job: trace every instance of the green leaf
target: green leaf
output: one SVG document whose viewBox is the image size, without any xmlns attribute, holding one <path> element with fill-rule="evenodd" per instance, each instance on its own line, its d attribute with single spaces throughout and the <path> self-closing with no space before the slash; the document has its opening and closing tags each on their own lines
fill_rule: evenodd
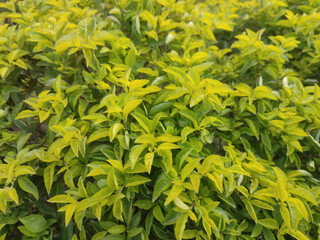
<svg viewBox="0 0 320 240">
<path fill-rule="evenodd" d="M 147 169 L 149 174 L 150 174 L 151 170 L 154 157 L 154 152 L 150 153 L 148 153 L 146 154 L 144 159 L 144 163 Z"/>
<path fill-rule="evenodd" d="M 88 68 L 91 63 L 92 59 L 92 50 L 87 48 L 83 48 L 83 53 L 86 60 L 86 65 Z"/>
<path fill-rule="evenodd" d="M 266 228 L 263 228 L 263 235 L 264 239 L 276 240 L 273 233 L 270 229 Z"/>
<path fill-rule="evenodd" d="M 64 203 L 75 202 L 77 201 L 68 195 L 61 194 L 63 195 L 57 195 L 49 199 L 48 202 L 53 203 Z"/>
<path fill-rule="evenodd" d="M 269 229 L 278 229 L 279 225 L 278 227 L 278 222 L 274 219 L 270 218 L 267 218 L 263 219 L 259 219 L 257 223 Z"/>
<path fill-rule="evenodd" d="M 262 201 L 258 200 L 250 200 L 251 203 L 253 203 L 251 204 L 260 208 L 269 210 L 274 211 L 274 208 L 270 205 Z"/>
<path fill-rule="evenodd" d="M 188 93 L 189 93 L 188 89 L 184 87 L 177 87 L 179 88 L 174 88 L 176 89 L 163 100 L 167 101 L 177 99 Z M 169 104 L 168 102 L 167 104 Z"/>
<path fill-rule="evenodd" d="M 256 87 L 253 92 L 253 98 L 256 99 L 260 99 L 265 98 L 273 100 L 277 100 L 277 98 L 268 87 L 264 86 L 258 86 L 260 87 Z"/>
<path fill-rule="evenodd" d="M 173 136 L 170 134 L 164 134 L 156 138 L 156 141 L 159 142 L 177 142 L 181 140 L 181 137 L 177 136 Z"/>
<path fill-rule="evenodd" d="M 151 125 L 150 120 L 146 118 L 146 117 L 141 114 L 136 112 L 137 113 L 133 113 L 130 114 L 137 120 L 139 124 L 146 132 L 146 133 L 150 133 Z"/>
<path fill-rule="evenodd" d="M 320 153 L 320 143 L 314 139 L 312 135 L 309 133 L 308 134 L 309 138 L 308 138 L 310 142 L 319 153 Z"/>
<path fill-rule="evenodd" d="M 27 68 L 27 64 L 26 66 L 25 62 L 20 59 L 15 60 L 17 61 L 12 62 L 13 64 L 18 66 L 26 70 Z"/>
<path fill-rule="evenodd" d="M 157 23 L 155 18 L 149 11 L 145 10 L 144 10 L 140 13 L 140 17 L 141 17 L 145 20 L 151 25 L 153 29 L 156 29 Z"/>
<path fill-rule="evenodd" d="M 185 188 L 181 185 L 176 183 L 177 184 L 174 184 L 164 204 L 167 205 L 176 198 L 177 198 L 184 189 Z"/>
<path fill-rule="evenodd" d="M 68 204 L 67 206 L 66 204 L 65 215 L 65 226 L 67 227 L 70 221 L 75 210 L 77 206 L 77 204 Z M 60 212 L 60 209 L 59 210 Z"/>
<path fill-rule="evenodd" d="M 142 230 L 142 234 L 144 235 L 141 235 L 145 237 L 145 235 L 150 235 L 151 231 L 151 228 L 153 224 L 154 218 L 153 213 L 152 211 L 148 211 L 148 212 L 145 222 L 145 229 Z"/>
<path fill-rule="evenodd" d="M 255 238 L 259 236 L 261 233 L 263 228 L 262 225 L 258 224 L 257 223 L 252 231 L 251 236 L 251 237 Z"/>
<path fill-rule="evenodd" d="M 112 234 L 120 234 L 126 231 L 126 227 L 123 225 L 115 225 L 108 229 L 108 232 Z"/>
<path fill-rule="evenodd" d="M 165 150 L 178 149 L 179 147 L 178 145 L 171 143 L 163 143 L 159 145 L 157 149 L 157 151 Z"/>
<path fill-rule="evenodd" d="M 154 206 L 152 205 L 154 205 L 152 201 L 148 200 L 139 200 L 135 202 L 134 205 L 135 206 L 136 206 L 141 209 L 148 210 Z"/>
<path fill-rule="evenodd" d="M 215 172 L 211 173 L 213 174 L 207 173 L 207 177 L 213 182 L 218 190 L 222 193 L 223 191 L 223 183 L 221 177 Z"/>
<path fill-rule="evenodd" d="M 254 60 L 250 61 L 246 61 L 241 70 L 241 71 L 240 75 L 244 75 L 247 71 L 249 69 L 253 67 L 258 64 L 258 62 Z"/>
<path fill-rule="evenodd" d="M 123 109 L 123 114 L 125 118 L 126 119 L 130 112 L 131 112 L 136 108 L 142 103 L 142 100 L 140 99 L 133 99 L 135 100 L 131 100 L 127 103 L 125 105 Z"/>
<path fill-rule="evenodd" d="M 185 226 L 188 218 L 188 214 L 184 214 L 177 220 L 174 230 L 176 239 L 178 240 L 182 240 L 184 231 L 185 230 Z"/>
<path fill-rule="evenodd" d="M 108 137 L 109 136 L 109 132 L 110 130 L 106 128 L 101 128 L 103 129 L 100 129 L 92 133 L 89 137 L 87 141 L 88 144 L 102 138 Z"/>
<path fill-rule="evenodd" d="M 111 128 L 110 126 L 109 133 L 110 141 L 112 142 L 114 138 L 115 138 L 117 134 L 120 130 L 124 129 L 124 126 L 120 123 L 115 123 Z"/>
<path fill-rule="evenodd" d="M 135 166 L 138 161 L 138 160 L 140 156 L 143 151 L 147 146 L 146 144 L 143 144 L 139 145 L 135 145 L 131 150 L 129 156 L 129 161 L 131 169 L 134 169 Z"/>
<path fill-rule="evenodd" d="M 155 201 L 161 194 L 163 192 L 169 188 L 171 184 L 171 182 L 165 175 L 161 175 L 158 179 L 155 184 L 152 198 L 152 202 L 156 202 Z"/>
<path fill-rule="evenodd" d="M 200 159 L 191 159 L 187 165 L 182 169 L 181 174 L 181 180 L 184 181 L 191 173 L 198 164 Z"/>
<path fill-rule="evenodd" d="M 123 222 L 122 212 L 123 210 L 123 205 L 121 200 L 117 201 L 116 201 L 113 206 L 113 213 L 114 217 L 118 219 L 118 220 Z"/>
<path fill-rule="evenodd" d="M 244 118 L 245 121 L 248 125 L 250 129 L 256 138 L 259 140 L 259 129 L 256 125 L 252 120 L 246 118 L 245 120 Z"/>
<path fill-rule="evenodd" d="M 129 187 L 136 186 L 146 183 L 150 181 L 150 179 L 140 176 L 136 175 L 132 176 L 127 176 L 126 179 L 126 186 Z"/>
<path fill-rule="evenodd" d="M 75 188 L 73 180 L 73 175 L 71 170 L 69 169 L 67 169 L 64 175 L 64 181 L 67 186 L 72 189 L 74 189 Z"/>
<path fill-rule="evenodd" d="M 47 229 L 47 223 L 44 217 L 40 215 L 33 214 L 31 215 L 20 218 L 20 221 L 23 223 L 27 230 L 33 233 L 38 233 L 43 231 Z"/>
<path fill-rule="evenodd" d="M 197 92 L 193 94 L 190 101 L 190 108 L 194 107 L 196 105 L 200 102 L 205 98 L 205 94 L 201 92 Z"/>
<path fill-rule="evenodd" d="M 20 186 L 22 190 L 31 194 L 38 200 L 39 199 L 39 195 L 38 190 L 34 184 L 28 179 L 25 177 L 20 176 L 18 179 L 19 186 Z"/>
<path fill-rule="evenodd" d="M 118 188 L 118 183 L 114 172 L 114 168 L 112 168 L 109 172 L 107 178 L 107 184 L 110 189 L 117 190 Z"/>
<path fill-rule="evenodd" d="M 317 201 L 313 195 L 311 191 L 301 187 L 296 187 L 289 190 L 290 193 L 301 197 L 314 204 L 315 205 L 319 204 L 317 202 Z"/>
<path fill-rule="evenodd" d="M 142 233 L 140 232 L 144 229 L 140 227 L 138 228 L 134 228 L 129 230 L 128 233 L 128 237 L 131 238 L 136 236 L 140 233 Z"/>
<path fill-rule="evenodd" d="M 13 188 L 11 188 L 8 192 L 9 197 L 18 205 L 19 203 L 19 198 L 17 193 L 15 189 Z"/>
<path fill-rule="evenodd" d="M 44 171 L 44 176 L 43 174 L 46 189 L 48 194 L 50 194 L 51 186 L 52 188 L 54 174 L 55 166 L 57 164 L 53 163 L 51 164 L 47 167 L 46 168 Z"/>
<path fill-rule="evenodd" d="M 256 223 L 258 222 L 258 220 L 255 212 L 253 207 L 249 201 L 247 199 L 243 198 L 242 200 L 244 203 L 247 210 L 249 214 Z"/>
<path fill-rule="evenodd" d="M 304 204 L 300 199 L 296 198 L 292 199 L 294 204 L 301 214 L 305 219 L 307 221 L 309 221 L 309 215 L 307 210 Z"/>
<path fill-rule="evenodd" d="M 16 116 L 16 119 L 28 118 L 31 117 L 38 116 L 38 112 L 37 111 L 25 110 L 21 112 Z"/>
<path fill-rule="evenodd" d="M 289 234 L 298 240 L 310 240 L 309 238 L 300 231 L 298 230 L 291 229 L 288 231 L 288 235 Z"/>
<path fill-rule="evenodd" d="M 287 183 L 287 179 L 286 175 L 280 168 L 276 167 L 274 168 L 273 168 L 278 180 L 277 182 L 278 188 L 278 195 L 281 201 L 286 201 L 288 198 L 288 193 L 286 189 Z"/>
<path fill-rule="evenodd" d="M 280 212 L 283 219 L 287 227 L 290 229 L 291 225 L 291 221 L 289 209 L 288 211 L 287 207 L 283 206 L 280 207 Z"/>
<path fill-rule="evenodd" d="M 135 53 L 134 49 L 130 49 L 128 52 L 128 53 L 125 59 L 125 64 L 130 67 L 133 68 L 135 64 L 136 59 L 135 54 Z"/>
<path fill-rule="evenodd" d="M 161 150 L 157 149 L 157 152 L 159 156 L 162 156 L 162 163 L 161 165 L 165 168 L 165 172 L 168 173 L 169 173 L 170 169 L 172 169 L 172 164 L 173 160 L 172 158 L 172 154 L 171 150 L 167 149 Z"/>
<path fill-rule="evenodd" d="M 93 236 L 91 240 L 102 240 L 105 236 L 107 233 L 106 231 L 101 231 L 103 232 L 99 232 L 94 235 Z"/>
<path fill-rule="evenodd" d="M 28 140 L 32 134 L 30 133 L 26 133 L 28 134 L 24 134 L 22 135 L 17 143 L 17 151 L 21 151 Z"/>
<path fill-rule="evenodd" d="M 191 111 L 192 110 L 185 109 L 184 110 L 180 110 L 179 113 L 183 116 L 187 118 L 193 122 L 195 126 L 196 124 L 197 126 L 197 118 L 196 113 Z"/>
<path fill-rule="evenodd" d="M 175 224 L 182 214 L 182 213 L 174 211 L 172 208 L 170 211 L 169 209 L 169 211 L 165 217 L 165 218 L 162 223 L 162 225 L 170 225 Z"/>
<path fill-rule="evenodd" d="M 153 214 L 156 219 L 160 222 L 164 221 L 164 217 L 160 206 L 158 205 L 156 205 L 153 209 Z"/>
</svg>

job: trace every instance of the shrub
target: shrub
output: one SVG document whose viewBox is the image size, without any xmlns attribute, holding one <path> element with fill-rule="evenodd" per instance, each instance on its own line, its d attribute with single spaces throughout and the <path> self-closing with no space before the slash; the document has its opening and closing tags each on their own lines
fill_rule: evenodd
<svg viewBox="0 0 320 240">
<path fill-rule="evenodd" d="M 159 239 L 247 239 L 296 239 L 300 240 L 317 239 L 320 220 L 319 156 L 320 148 L 320 89 L 318 84 L 320 61 L 320 1 L 274 0 L 255 1 L 139 0 L 12 0 L 0 4 L 0 76 L 0 184 L 0 239 L 78 239 L 107 240 L 130 239 L 134 240 Z"/>
</svg>

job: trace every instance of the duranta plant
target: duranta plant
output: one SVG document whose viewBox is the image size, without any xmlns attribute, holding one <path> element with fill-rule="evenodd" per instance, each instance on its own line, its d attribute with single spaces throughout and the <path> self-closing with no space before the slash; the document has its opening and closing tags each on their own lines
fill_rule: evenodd
<svg viewBox="0 0 320 240">
<path fill-rule="evenodd" d="M 11 0 L 0 2 L 0 240 L 55 240 L 170 240 L 174 239 L 219 240 L 313 240 L 320 239 L 320 179 L 320 87 L 320 0 L 314 0 L 115 0 Z"/>
</svg>

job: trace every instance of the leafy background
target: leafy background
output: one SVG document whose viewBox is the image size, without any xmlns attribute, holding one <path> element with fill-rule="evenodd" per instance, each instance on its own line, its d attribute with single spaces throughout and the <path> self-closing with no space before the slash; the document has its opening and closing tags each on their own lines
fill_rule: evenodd
<svg viewBox="0 0 320 240">
<path fill-rule="evenodd" d="M 320 204 L 319 172 L 320 102 L 319 73 L 320 59 L 320 2 L 296 0 L 218 0 L 214 1 L 176 0 L 13 0 L 0 3 L 0 161 L 0 239 L 78 239 L 107 240 L 130 239 L 134 240 L 159 239 L 294 239 L 303 240 L 319 239 Z"/>
</svg>

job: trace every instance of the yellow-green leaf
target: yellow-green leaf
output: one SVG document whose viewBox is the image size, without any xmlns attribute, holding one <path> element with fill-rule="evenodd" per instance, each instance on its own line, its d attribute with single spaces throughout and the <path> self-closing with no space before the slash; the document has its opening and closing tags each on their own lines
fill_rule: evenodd
<svg viewBox="0 0 320 240">
<path fill-rule="evenodd" d="M 133 99 L 135 100 L 130 100 L 129 102 L 125 104 L 125 106 L 123 110 L 123 114 L 126 119 L 127 117 L 131 111 L 133 111 L 136 107 L 140 105 L 142 101 L 141 99 Z"/>
<path fill-rule="evenodd" d="M 185 230 L 185 226 L 188 218 L 188 214 L 183 214 L 183 216 L 182 214 L 178 220 L 177 220 L 174 230 L 176 239 L 178 240 L 182 240 L 184 231 Z"/>
<path fill-rule="evenodd" d="M 129 154 L 129 162 L 132 170 L 135 166 L 138 161 L 138 160 L 140 156 L 143 151 L 147 146 L 146 144 L 142 144 L 140 145 L 135 145 L 131 150 Z"/>
<path fill-rule="evenodd" d="M 259 218 L 258 223 L 261 225 L 269 229 L 278 229 L 279 225 L 278 227 L 278 222 L 274 219 L 270 218 L 266 218 L 264 219 L 260 219 Z"/>
<path fill-rule="evenodd" d="M 148 169 L 148 173 L 150 174 L 151 170 L 154 157 L 154 152 L 150 153 L 147 153 L 144 158 L 144 163 L 147 169 Z"/>
<path fill-rule="evenodd" d="M 38 116 L 38 111 L 25 110 L 21 112 L 16 116 L 16 119 L 28 118 L 31 117 Z"/>
<path fill-rule="evenodd" d="M 178 197 L 183 190 L 184 189 L 182 185 L 178 184 L 174 184 L 174 185 L 171 190 L 167 198 L 166 197 L 165 205 L 167 205 L 177 197 Z"/>
<path fill-rule="evenodd" d="M 10 188 L 10 190 L 8 192 L 10 198 L 17 204 L 19 204 L 19 200 L 18 195 L 16 191 L 16 189 L 12 188 Z"/>
<path fill-rule="evenodd" d="M 114 141 L 113 140 L 116 136 L 119 131 L 125 128 L 124 127 L 121 123 L 115 123 L 111 128 L 110 126 L 109 133 L 110 141 Z"/>
<path fill-rule="evenodd" d="M 250 202 L 246 199 L 245 198 L 241 200 L 244 202 L 244 203 L 247 210 L 249 214 L 256 223 L 258 222 L 258 220 L 255 212 L 253 207 Z"/>
<path fill-rule="evenodd" d="M 153 29 L 156 29 L 157 25 L 157 22 L 153 14 L 152 14 L 148 11 L 147 10 L 143 10 L 140 14 L 140 18 L 141 17 L 145 20 L 151 25 Z"/>
</svg>

